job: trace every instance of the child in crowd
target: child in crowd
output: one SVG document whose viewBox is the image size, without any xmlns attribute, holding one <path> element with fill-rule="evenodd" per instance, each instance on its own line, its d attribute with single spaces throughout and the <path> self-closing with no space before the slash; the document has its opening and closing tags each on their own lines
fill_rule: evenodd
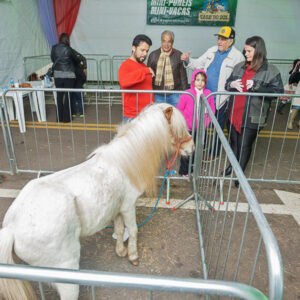
<svg viewBox="0 0 300 300">
<path fill-rule="evenodd" d="M 196 69 L 193 73 L 191 79 L 191 88 L 185 91 L 189 92 L 195 96 L 197 103 L 196 107 L 197 109 L 195 124 L 195 130 L 197 130 L 197 117 L 199 113 L 200 103 L 200 98 L 203 93 L 205 97 L 211 93 L 211 91 L 205 88 L 207 80 L 207 75 L 205 71 L 200 69 Z M 191 134 L 193 122 L 194 108 L 194 101 L 192 97 L 188 95 L 184 94 L 180 98 L 179 103 L 178 101 L 177 107 L 181 112 L 185 118 L 188 128 L 188 129 Z M 189 157 L 183 157 L 182 155 L 180 162 L 179 174 L 187 177 L 189 161 Z M 215 112 L 215 108 L 214 99 L 211 95 L 207 100 L 214 114 Z M 204 129 L 210 124 L 211 120 L 207 112 L 205 112 L 204 119 Z M 197 136 L 195 134 L 194 138 Z"/>
<path fill-rule="evenodd" d="M 75 65 L 75 74 L 76 78 L 74 88 L 77 89 L 83 89 L 84 84 L 87 80 L 87 61 L 85 57 L 75 50 L 73 49 L 74 53 L 80 58 L 81 62 Z M 78 112 L 80 117 L 83 118 L 84 117 L 83 102 L 83 93 L 81 92 L 72 92 L 71 95 L 71 107 L 72 117 L 75 118 L 77 114 L 77 109 L 78 107 Z"/>
</svg>

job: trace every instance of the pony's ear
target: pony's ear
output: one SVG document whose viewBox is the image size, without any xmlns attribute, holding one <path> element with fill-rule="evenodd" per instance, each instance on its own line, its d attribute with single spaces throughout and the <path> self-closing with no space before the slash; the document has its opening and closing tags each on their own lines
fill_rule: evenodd
<svg viewBox="0 0 300 300">
<path fill-rule="evenodd" d="M 168 108 L 164 110 L 164 114 L 169 124 L 170 124 L 171 117 L 173 112 L 173 107 L 171 106 L 169 107 Z"/>
</svg>

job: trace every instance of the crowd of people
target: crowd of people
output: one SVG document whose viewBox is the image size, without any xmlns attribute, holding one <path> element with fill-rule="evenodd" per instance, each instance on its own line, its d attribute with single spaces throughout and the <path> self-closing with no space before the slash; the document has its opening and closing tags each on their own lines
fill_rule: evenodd
<svg viewBox="0 0 300 300">
<path fill-rule="evenodd" d="M 222 92 L 227 91 L 239 93 L 283 93 L 284 89 L 280 73 L 276 67 L 268 62 L 265 41 L 259 36 L 252 36 L 245 41 L 243 53 L 234 47 L 235 37 L 235 30 L 228 26 L 223 26 L 217 34 L 217 45 L 209 48 L 205 53 L 198 58 L 191 58 L 191 52 L 184 53 L 173 48 L 174 40 L 174 33 L 168 30 L 161 33 L 161 47 L 150 53 L 147 65 L 144 63 L 152 43 L 150 38 L 144 35 L 139 35 L 133 40 L 131 57 L 122 64 L 119 70 L 119 81 L 122 89 L 129 90 L 138 90 L 142 89 L 153 90 L 154 96 L 152 94 L 128 93 L 124 92 L 122 96 L 124 122 L 134 118 L 144 106 L 154 102 L 166 102 L 180 109 L 186 120 L 189 130 L 191 130 L 194 113 L 194 100 L 189 96 L 184 94 L 180 95 L 175 92 L 171 93 L 168 91 L 187 91 L 193 94 L 197 102 L 196 106 L 199 110 L 201 95 L 207 96 L 212 92 Z M 270 109 L 272 97 L 238 95 L 230 96 L 224 94 L 208 98 L 207 100 L 218 121 L 220 127 L 224 130 L 226 123 L 230 134 L 230 143 L 234 153 L 244 171 L 251 155 L 252 145 L 258 133 L 266 124 Z M 217 135 L 211 147 L 209 156 L 207 160 L 211 161 L 218 158 L 221 144 Z M 187 175 L 188 160 L 182 158 L 179 172 L 183 177 Z M 186 69 L 194 70 L 191 80 L 191 87 L 187 90 L 187 77 Z M 224 172 L 226 176 L 231 174 L 233 166 L 229 165 Z M 210 119 L 206 113 L 204 120 L 204 129 L 208 126 Z M 166 91 L 158 93 L 157 90 Z M 236 180 L 235 185 L 240 185 Z"/>
<path fill-rule="evenodd" d="M 161 47 L 149 53 L 147 64 L 145 64 L 152 42 L 148 36 L 140 34 L 133 39 L 130 57 L 122 63 L 119 69 L 118 76 L 121 89 L 126 90 L 122 95 L 123 122 L 128 122 L 137 116 L 144 107 L 152 103 L 167 102 L 182 111 L 191 132 L 195 107 L 199 108 L 202 94 L 206 96 L 213 92 L 221 92 L 228 91 L 238 93 L 284 93 L 284 88 L 279 70 L 267 61 L 267 53 L 264 40 L 259 36 L 252 36 L 245 41 L 243 52 L 235 48 L 235 30 L 231 27 L 223 26 L 217 34 L 217 45 L 211 47 L 198 58 L 191 58 L 191 52 L 184 53 L 174 48 L 175 34 L 169 30 L 163 31 L 161 35 Z M 231 96 L 224 94 L 207 98 L 208 103 L 215 115 L 219 124 L 223 130 L 227 124 L 232 149 L 243 170 L 245 170 L 251 154 L 252 145 L 260 131 L 266 124 L 270 109 L 272 97 L 250 96 L 236 94 Z M 70 47 L 69 36 L 64 32 L 59 39 L 59 43 L 52 47 L 51 56 L 53 64 L 55 87 L 60 88 L 81 88 L 86 80 L 86 58 Z M 71 118 L 76 116 L 78 106 L 79 115 L 83 117 L 82 98 L 81 93 L 71 93 L 71 100 L 69 93 L 59 92 L 57 98 L 58 116 L 58 122 L 70 122 Z M 296 89 L 299 79 L 300 60 L 296 60 L 290 73 L 291 81 L 285 90 Z M 217 159 L 219 155 L 221 143 L 216 134 L 207 158 L 208 162 Z M 292 129 L 295 117 L 300 107 L 300 103 L 294 100 L 287 128 Z M 188 161 L 182 157 L 179 173 L 183 176 L 187 174 Z M 196 107 L 193 98 L 185 94 L 180 95 L 175 91 L 187 91 L 193 94 L 197 102 Z M 187 69 L 195 70 L 192 75 L 190 89 L 188 86 Z M 206 111 L 204 119 L 204 129 L 211 121 Z M 225 175 L 230 175 L 233 167 L 229 165 L 225 171 Z M 154 92 L 136 93 L 129 90 L 150 90 Z M 281 113 L 284 106 L 283 101 L 278 107 L 277 111 Z M 71 102 L 71 111 L 69 106 Z"/>
</svg>

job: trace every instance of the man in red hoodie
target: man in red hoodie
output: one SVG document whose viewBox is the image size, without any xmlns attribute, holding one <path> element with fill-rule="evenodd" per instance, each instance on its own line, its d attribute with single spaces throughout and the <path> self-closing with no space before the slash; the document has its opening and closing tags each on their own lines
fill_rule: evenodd
<svg viewBox="0 0 300 300">
<path fill-rule="evenodd" d="M 152 43 L 151 39 L 145 35 L 142 34 L 135 37 L 132 43 L 132 52 L 131 57 L 122 63 L 120 67 L 118 76 L 121 89 L 134 90 L 152 90 L 152 77 L 155 75 L 152 69 L 147 67 L 144 63 Z M 143 108 L 154 101 L 153 94 L 145 93 L 122 93 L 123 117 L 123 122 L 129 121 L 137 116 Z"/>
</svg>

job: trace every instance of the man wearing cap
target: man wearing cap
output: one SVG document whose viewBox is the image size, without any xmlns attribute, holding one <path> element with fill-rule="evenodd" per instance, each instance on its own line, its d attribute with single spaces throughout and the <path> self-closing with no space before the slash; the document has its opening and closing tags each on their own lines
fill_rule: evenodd
<svg viewBox="0 0 300 300">
<path fill-rule="evenodd" d="M 235 37 L 235 32 L 230 26 L 223 26 L 217 35 L 217 45 L 210 48 L 201 56 L 197 59 L 190 58 L 190 52 L 181 54 L 181 59 L 186 67 L 192 69 L 204 69 L 207 73 L 208 80 L 205 87 L 213 92 L 220 91 L 225 91 L 225 84 L 232 72 L 234 66 L 238 63 L 245 60 L 243 54 L 233 46 Z M 225 112 L 226 106 L 225 104 L 229 98 L 227 95 L 220 95 L 215 97 L 216 112 L 215 114 L 222 129 L 224 130 L 226 114 Z M 218 156 L 220 148 L 220 141 L 219 140 L 216 147 L 211 156 Z"/>
</svg>

